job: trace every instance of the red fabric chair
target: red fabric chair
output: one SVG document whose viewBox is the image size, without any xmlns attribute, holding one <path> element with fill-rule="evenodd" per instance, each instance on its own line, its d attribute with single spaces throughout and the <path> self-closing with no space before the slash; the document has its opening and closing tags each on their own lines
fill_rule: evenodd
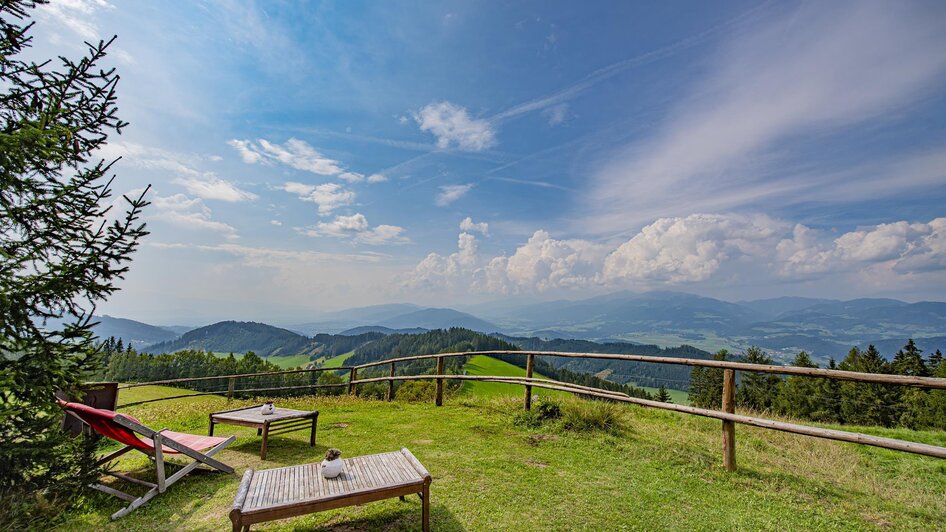
<svg viewBox="0 0 946 532">
<path fill-rule="evenodd" d="M 130 502 L 129 506 L 112 515 L 112 520 L 126 515 L 166 490 L 169 486 L 202 464 L 226 473 L 233 473 L 233 468 L 211 457 L 236 440 L 234 435 L 228 438 L 196 435 L 165 430 L 155 431 L 143 425 L 134 417 L 77 403 L 58 401 L 67 414 L 75 416 L 97 433 L 123 444 L 122 448 L 105 456 L 97 461 L 95 465 L 102 465 L 132 450 L 137 450 L 153 458 L 156 466 L 157 483 L 152 483 L 116 472 L 106 473 L 114 477 L 151 488 L 146 494 L 138 498 L 111 487 L 95 483 L 91 487 Z M 164 454 L 177 454 L 190 457 L 193 461 L 167 477 L 165 466 L 173 463 L 164 460 Z"/>
</svg>

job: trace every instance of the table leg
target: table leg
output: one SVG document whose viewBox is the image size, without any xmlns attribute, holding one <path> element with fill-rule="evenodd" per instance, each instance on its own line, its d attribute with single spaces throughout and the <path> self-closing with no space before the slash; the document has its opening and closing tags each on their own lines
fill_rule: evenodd
<svg viewBox="0 0 946 532">
<path fill-rule="evenodd" d="M 211 419 L 209 423 L 209 427 L 208 436 L 213 436 L 214 432 L 215 424 L 212 418 Z"/>
<path fill-rule="evenodd" d="M 316 439 L 317 423 L 317 417 L 313 417 L 311 423 L 310 442 L 310 446 L 315 446 Z"/>
<path fill-rule="evenodd" d="M 429 517 L 430 509 L 430 499 L 429 486 L 425 484 L 423 489 L 422 498 L 422 528 L 423 532 L 430 532 L 430 522 L 429 524 L 430 516 Z"/>
<path fill-rule="evenodd" d="M 269 431 L 269 421 L 265 421 L 262 430 L 262 440 L 261 451 L 260 455 L 262 460 L 266 459 Z"/>
</svg>

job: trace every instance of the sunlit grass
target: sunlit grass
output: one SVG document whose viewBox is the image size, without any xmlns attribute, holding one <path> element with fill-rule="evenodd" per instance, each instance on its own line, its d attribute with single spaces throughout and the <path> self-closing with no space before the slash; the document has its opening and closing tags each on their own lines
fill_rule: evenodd
<svg viewBox="0 0 946 532">
<path fill-rule="evenodd" d="M 434 530 L 478 530 L 761 529 L 778 530 L 898 528 L 924 530 L 939 529 L 946 520 L 946 461 L 856 445 L 821 440 L 737 425 L 738 473 L 726 473 L 720 466 L 720 421 L 626 405 L 615 405 L 621 420 L 613 432 L 564 430 L 561 420 L 530 430 L 513 425 L 513 414 L 522 408 L 520 397 L 490 398 L 466 394 L 450 397 L 440 409 L 428 403 L 383 402 L 346 397 L 275 399 L 279 406 L 320 410 L 317 448 L 310 448 L 302 432 L 272 438 L 267 462 L 259 461 L 259 439 L 253 429 L 220 425 L 219 435 L 237 434 L 237 442 L 218 456 L 238 469 L 235 475 L 193 474 L 144 507 L 114 524 L 107 517 L 121 506 L 117 500 L 91 492 L 89 505 L 65 517 L 62 530 L 218 530 L 230 528 L 227 514 L 244 468 L 276 467 L 319 460 L 328 446 L 340 448 L 347 457 L 408 447 L 432 473 L 432 524 Z M 269 524 L 259 528 L 276 530 L 349 529 L 417 530 L 421 505 L 415 497 L 403 502 L 392 500 Z M 209 411 L 257 403 L 206 396 L 146 404 L 127 410 L 150 426 L 205 434 Z M 872 429 L 880 434 L 945 445 L 946 433 Z M 148 387 L 121 391 L 120 403 L 180 392 L 175 389 Z M 128 456 L 119 468 L 151 471 L 146 458 Z"/>
</svg>

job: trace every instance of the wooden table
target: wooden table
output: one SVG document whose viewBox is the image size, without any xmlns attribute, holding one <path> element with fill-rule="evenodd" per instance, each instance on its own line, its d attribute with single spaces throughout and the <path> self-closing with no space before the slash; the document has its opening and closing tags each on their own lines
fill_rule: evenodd
<svg viewBox="0 0 946 532">
<path fill-rule="evenodd" d="M 209 435 L 213 436 L 215 424 L 227 424 L 257 428 L 257 434 L 262 436 L 260 456 L 262 460 L 266 460 L 269 436 L 310 429 L 310 447 L 315 445 L 317 425 L 318 411 L 306 411 L 281 408 L 275 408 L 274 414 L 264 415 L 260 413 L 261 405 L 211 413 L 209 423 Z"/>
<path fill-rule="evenodd" d="M 405 495 L 418 494 L 422 501 L 422 530 L 429 532 L 430 483 L 432 477 L 407 448 L 398 451 L 344 459 L 345 471 L 334 479 L 322 478 L 320 463 L 307 464 L 257 471 L 248 469 L 244 474 L 229 515 L 235 531 L 249 531 L 249 525 L 397 497 L 403 499 Z"/>
</svg>

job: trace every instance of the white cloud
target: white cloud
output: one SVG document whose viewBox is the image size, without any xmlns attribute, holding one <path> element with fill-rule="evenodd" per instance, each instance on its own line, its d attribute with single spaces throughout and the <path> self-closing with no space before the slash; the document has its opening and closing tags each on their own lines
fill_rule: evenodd
<svg viewBox="0 0 946 532">
<path fill-rule="evenodd" d="M 344 172 L 340 162 L 323 155 L 306 142 L 295 138 L 291 138 L 283 145 L 263 139 L 258 139 L 257 143 L 247 140 L 234 139 L 227 142 L 236 149 L 245 163 L 250 164 L 276 161 L 296 169 L 313 173 L 318 175 L 335 176 Z"/>
<path fill-rule="evenodd" d="M 488 225 L 486 222 L 474 223 L 471 217 L 467 217 L 463 220 L 462 220 L 459 227 L 461 231 L 468 232 L 478 232 L 484 235 L 484 236 L 488 236 Z"/>
<path fill-rule="evenodd" d="M 175 194 L 171 196 L 155 196 L 152 201 L 153 211 L 148 213 L 152 219 L 163 221 L 182 229 L 192 229 L 212 231 L 221 233 L 228 239 L 234 240 L 239 237 L 235 228 L 225 223 L 213 220 L 211 209 L 206 206 L 200 198 L 190 198 L 183 194 Z"/>
<path fill-rule="evenodd" d="M 94 19 L 97 11 L 104 9 L 111 9 L 115 7 L 103 0 L 58 0 L 39 6 L 38 13 L 41 17 L 51 19 L 63 27 L 67 28 L 83 39 L 90 42 L 99 40 L 101 37 Z"/>
<path fill-rule="evenodd" d="M 377 173 L 367 176 L 367 183 L 378 183 L 387 181 L 389 179 L 385 175 Z"/>
<path fill-rule="evenodd" d="M 471 118 L 466 109 L 460 106 L 445 101 L 429 104 L 413 115 L 421 131 L 430 131 L 437 139 L 437 147 L 442 148 L 448 148 L 455 145 L 459 150 L 469 151 L 480 151 L 490 148 L 496 144 L 495 132 L 488 120 Z"/>
<path fill-rule="evenodd" d="M 460 185 L 448 185 L 439 187 L 440 191 L 435 198 L 435 203 L 437 206 L 444 207 L 454 202 L 462 197 L 472 189 L 473 185 L 471 184 L 462 184 Z"/>
<path fill-rule="evenodd" d="M 232 202 L 252 201 L 258 199 L 257 195 L 241 189 L 233 182 L 220 178 L 213 172 L 196 169 L 207 158 L 172 152 L 135 143 L 119 141 L 110 142 L 99 149 L 96 155 L 106 160 L 111 160 L 121 157 L 123 163 L 132 165 L 138 168 L 153 170 L 163 170 L 178 175 L 171 182 L 184 187 L 189 194 L 205 199 Z"/>
<path fill-rule="evenodd" d="M 801 225 L 796 226 L 791 237 L 781 240 L 777 247 L 777 253 L 782 265 L 781 273 L 785 276 L 805 275 L 849 271 L 880 265 L 898 273 L 905 274 L 946 269 L 946 218 L 937 218 L 927 223 L 911 223 L 902 221 L 861 228 L 843 234 L 832 241 L 825 238 L 821 233 Z"/>
<path fill-rule="evenodd" d="M 270 221 L 270 224 L 274 226 L 281 226 L 283 225 L 281 221 L 275 219 Z"/>
<path fill-rule="evenodd" d="M 594 283 L 608 250 L 608 246 L 582 240 L 554 240 L 546 231 L 538 230 L 510 258 L 500 257 L 490 261 L 488 276 L 488 286 L 495 291 L 506 292 L 537 291 L 541 292 L 556 288 L 578 288 Z"/>
<path fill-rule="evenodd" d="M 295 194 L 304 201 L 312 202 L 318 205 L 318 211 L 320 215 L 328 215 L 334 210 L 340 207 L 349 205 L 354 201 L 355 193 L 345 189 L 342 185 L 335 183 L 328 183 L 317 185 L 311 185 L 295 182 L 287 182 L 282 188 L 287 192 Z"/>
<path fill-rule="evenodd" d="M 548 125 L 554 127 L 563 123 L 566 119 L 568 115 L 568 104 L 564 103 L 561 103 L 542 110 L 542 114 L 547 120 Z"/>
<path fill-rule="evenodd" d="M 372 245 L 395 244 L 406 243 L 410 240 L 403 235 L 404 231 L 402 227 L 390 225 L 380 225 L 372 228 L 363 214 L 357 213 L 349 216 L 340 215 L 330 222 L 321 222 L 313 226 L 305 228 L 301 231 L 306 235 L 316 237 L 329 237 L 350 239 L 354 242 Z"/>
<path fill-rule="evenodd" d="M 604 262 L 602 279 L 606 282 L 627 281 L 674 284 L 704 281 L 714 274 L 723 263 L 743 255 L 764 257 L 766 251 L 774 247 L 787 228 L 785 224 L 764 216 L 751 217 L 735 215 L 706 215 L 696 214 L 681 218 L 662 218 L 645 227 L 636 235 L 608 255 Z"/>
<path fill-rule="evenodd" d="M 556 239 L 543 229 L 535 232 L 527 242 L 517 247 L 511 256 L 481 257 L 476 238 L 468 232 L 460 233 L 457 252 L 449 255 L 429 254 L 401 282 L 402 287 L 473 292 L 512 293 L 552 292 L 579 289 L 648 289 L 698 284 L 715 287 L 733 283 L 775 284 L 810 281 L 813 274 L 852 273 L 845 281 L 852 285 L 904 283 L 926 272 L 946 272 L 946 218 L 938 218 L 926 223 L 895 222 L 857 229 L 833 238 L 823 232 L 762 215 L 696 214 L 688 216 L 657 219 L 624 242 L 607 244 L 578 239 Z M 464 219 L 464 230 L 477 225 Z"/>
<path fill-rule="evenodd" d="M 790 195 L 801 186 L 810 186 L 778 172 L 790 155 L 789 143 L 811 134 L 827 136 L 844 128 L 889 115 L 931 90 L 946 73 L 946 34 L 942 30 L 942 17 L 903 3 L 855 2 L 829 5 L 811 4 L 794 7 L 747 32 L 738 32 L 719 51 L 707 77 L 694 85 L 690 97 L 680 98 L 654 136 L 622 148 L 596 173 L 588 204 L 596 207 L 586 224 L 590 230 L 623 229 L 669 211 L 673 214 L 725 210 L 761 204 L 775 195 Z"/>
<path fill-rule="evenodd" d="M 353 172 L 343 172 L 337 176 L 338 178 L 349 183 L 357 183 L 365 180 L 365 175 Z"/>
<path fill-rule="evenodd" d="M 211 173 L 207 173 L 204 178 L 189 177 L 187 178 L 176 178 L 171 182 L 183 186 L 189 193 L 204 199 L 212 199 L 230 202 L 234 202 L 251 201 L 257 199 L 257 195 L 243 190 L 239 188 L 231 182 L 221 179 Z"/>
</svg>

